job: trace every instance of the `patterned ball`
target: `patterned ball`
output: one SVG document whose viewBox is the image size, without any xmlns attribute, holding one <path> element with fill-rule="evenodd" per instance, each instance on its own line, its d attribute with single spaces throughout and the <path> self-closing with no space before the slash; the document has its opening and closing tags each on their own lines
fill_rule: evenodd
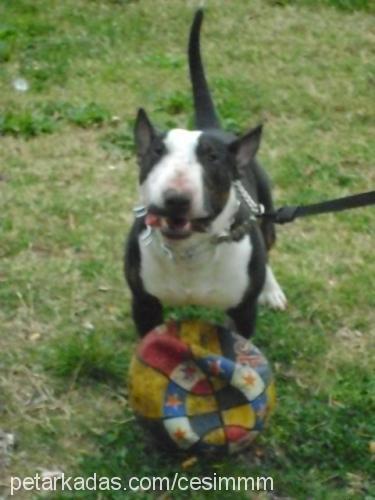
<svg viewBox="0 0 375 500">
<path fill-rule="evenodd" d="M 245 449 L 263 429 L 275 404 L 275 389 L 270 365 L 257 347 L 252 343 L 224 327 L 200 321 L 169 322 L 151 331 L 139 343 L 130 365 L 129 378 L 129 401 L 138 419 L 151 434 L 158 444 L 194 453 L 233 453 Z"/>
</svg>

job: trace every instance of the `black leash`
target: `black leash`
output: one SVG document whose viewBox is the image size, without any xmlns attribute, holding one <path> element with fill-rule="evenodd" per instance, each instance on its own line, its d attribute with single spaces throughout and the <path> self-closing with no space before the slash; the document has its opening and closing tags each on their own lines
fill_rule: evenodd
<svg viewBox="0 0 375 500">
<path fill-rule="evenodd" d="M 314 204 L 306 205 L 288 206 L 284 206 L 272 212 L 268 212 L 258 215 L 261 217 L 269 218 L 272 222 L 279 224 L 283 224 L 291 222 L 297 218 L 320 214 L 324 213 L 335 212 L 372 205 L 375 205 L 375 190 L 367 192 Z"/>
<path fill-rule="evenodd" d="M 257 218 L 265 218 L 277 224 L 283 224 L 292 222 L 297 218 L 326 213 L 340 211 L 372 205 L 375 205 L 375 191 L 371 191 L 327 201 L 308 205 L 283 206 L 271 212 L 265 212 L 263 205 L 255 202 L 239 180 L 234 182 L 238 198 L 239 206 L 242 200 L 250 216 L 244 221 L 232 225 L 230 229 L 214 237 L 214 243 L 238 241 L 249 231 L 251 226 Z M 145 206 L 140 206 L 133 209 L 137 218 L 142 218 L 147 214 L 148 210 Z M 147 225 L 147 231 L 143 238 L 147 245 L 152 241 L 152 228 Z"/>
</svg>

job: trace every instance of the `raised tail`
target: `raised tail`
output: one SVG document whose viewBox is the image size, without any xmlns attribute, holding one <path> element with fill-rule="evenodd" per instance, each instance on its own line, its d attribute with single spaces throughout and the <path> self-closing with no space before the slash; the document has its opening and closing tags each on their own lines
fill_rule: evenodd
<svg viewBox="0 0 375 500">
<path fill-rule="evenodd" d="M 210 129 L 214 128 L 221 129 L 220 121 L 216 113 L 206 79 L 202 62 L 200 50 L 200 31 L 203 18 L 203 9 L 199 9 L 196 13 L 190 30 L 189 45 L 188 49 L 190 76 L 192 84 L 194 102 L 195 116 L 195 124 L 198 129 Z"/>
</svg>

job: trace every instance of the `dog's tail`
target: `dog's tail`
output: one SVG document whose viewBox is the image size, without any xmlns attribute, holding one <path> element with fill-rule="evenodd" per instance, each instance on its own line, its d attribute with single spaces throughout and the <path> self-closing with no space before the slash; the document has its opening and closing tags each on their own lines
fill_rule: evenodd
<svg viewBox="0 0 375 500">
<path fill-rule="evenodd" d="M 190 76 L 192 84 L 193 92 L 195 115 L 195 124 L 198 129 L 205 129 L 220 128 L 220 122 L 215 110 L 214 104 L 210 93 L 204 71 L 200 50 L 200 31 L 203 18 L 203 9 L 199 9 L 196 13 L 190 30 L 189 45 L 188 49 Z"/>
</svg>

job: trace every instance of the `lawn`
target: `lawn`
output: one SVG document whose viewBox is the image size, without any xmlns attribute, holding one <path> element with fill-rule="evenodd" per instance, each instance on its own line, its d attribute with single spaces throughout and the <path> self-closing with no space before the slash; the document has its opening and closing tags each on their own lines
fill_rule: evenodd
<svg viewBox="0 0 375 500">
<path fill-rule="evenodd" d="M 0 9 L 0 499 L 7 498 L 10 476 L 24 477 L 57 470 L 73 476 L 171 476 L 176 472 L 192 476 L 271 476 L 274 480 L 274 493 L 250 494 L 253 499 L 375 499 L 373 478 L 375 426 L 374 341 L 375 307 L 374 210 L 369 208 L 305 219 L 279 229 L 277 245 L 270 258 L 290 303 L 285 313 L 261 309 L 255 341 L 274 366 L 279 403 L 269 426 L 251 451 L 236 458 L 194 461 L 188 466 L 184 457 L 166 456 L 146 443 L 127 403 L 126 374 L 137 339 L 130 314 L 129 297 L 122 275 L 123 240 L 133 218 L 131 209 L 137 202 L 137 168 L 134 156 L 132 127 L 137 107 L 143 105 L 161 128 L 192 126 L 192 108 L 185 55 L 188 29 L 198 1 L 168 0 L 48 0 L 1 0 Z M 277 1 L 267 0 L 209 0 L 207 6 L 202 42 L 209 80 L 223 121 L 228 128 L 239 131 L 263 121 L 265 128 L 259 158 L 271 176 L 277 205 L 313 202 L 374 189 L 374 13 L 366 0 Z M 13 498 L 110 499 L 125 498 L 120 492 L 80 492 L 45 496 L 23 491 Z M 132 493 L 132 498 L 190 498 L 191 492 Z M 212 493 L 194 491 L 194 498 L 211 498 Z M 14 436 L 15 443 L 4 444 L 4 435 Z M 238 499 L 250 497 L 248 491 L 234 493 Z M 220 492 L 220 498 L 233 498 L 234 492 Z"/>
</svg>

